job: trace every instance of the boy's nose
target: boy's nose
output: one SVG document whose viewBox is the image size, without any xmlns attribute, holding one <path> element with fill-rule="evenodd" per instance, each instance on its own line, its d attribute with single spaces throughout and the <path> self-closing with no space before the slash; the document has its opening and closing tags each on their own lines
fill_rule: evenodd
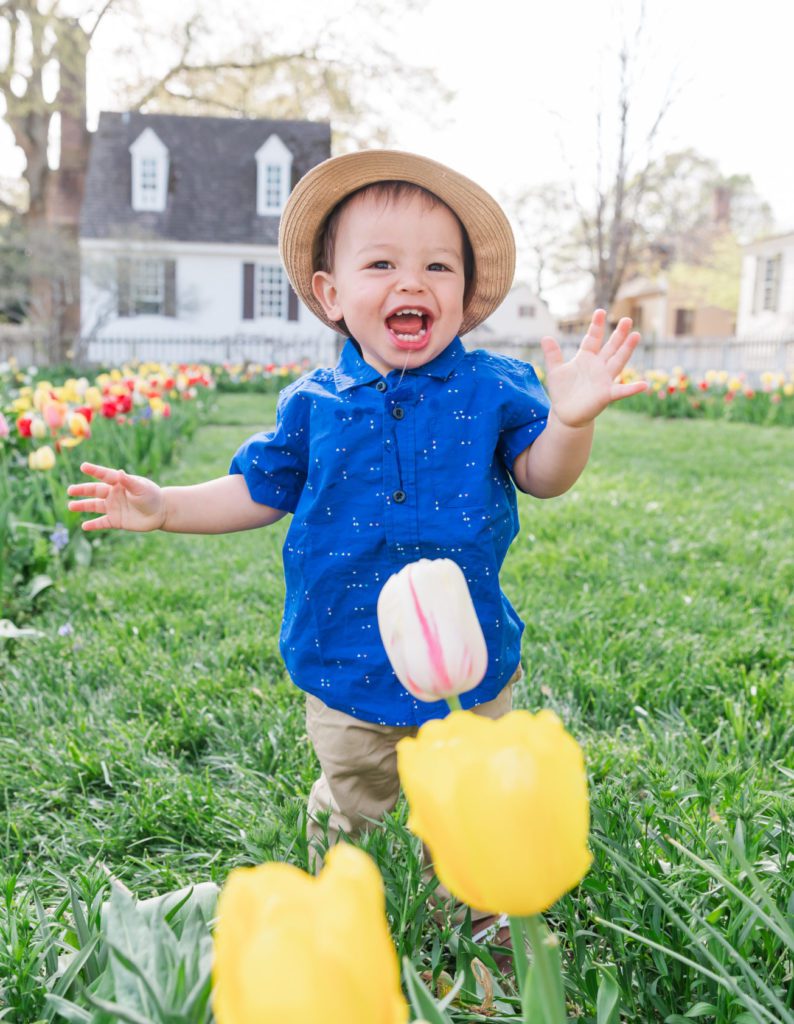
<svg viewBox="0 0 794 1024">
<path fill-rule="evenodd" d="M 411 272 L 404 272 L 399 281 L 397 287 L 399 291 L 407 291 L 411 292 L 418 291 L 422 291 L 426 288 L 422 277 L 419 273 Z"/>
</svg>

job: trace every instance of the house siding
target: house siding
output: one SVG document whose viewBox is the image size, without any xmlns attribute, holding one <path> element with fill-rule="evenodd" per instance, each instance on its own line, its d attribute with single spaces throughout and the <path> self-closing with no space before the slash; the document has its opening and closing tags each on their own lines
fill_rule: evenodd
<svg viewBox="0 0 794 1024">
<path fill-rule="evenodd" d="M 81 246 L 84 270 L 83 295 L 83 337 L 197 337 L 208 338 L 237 334 L 270 332 L 287 337 L 299 331 L 302 336 L 319 337 L 332 334 L 297 298 L 285 318 L 253 318 L 253 303 L 247 318 L 244 300 L 244 267 L 259 262 L 278 262 L 277 250 L 271 247 L 254 257 L 238 253 L 178 254 L 166 250 L 146 249 L 140 256 L 163 259 L 174 268 L 167 277 L 166 304 L 175 315 L 131 315 L 129 296 L 129 262 L 133 256 L 127 251 L 115 252 L 105 247 L 97 249 L 85 242 Z M 122 267 L 127 273 L 117 274 L 116 267 Z"/>
<path fill-rule="evenodd" d="M 743 256 L 737 333 L 741 336 L 769 336 L 794 335 L 794 234 L 789 234 L 746 246 Z M 777 309 L 765 311 L 761 306 L 757 278 L 759 270 L 759 259 L 769 259 L 779 255 L 781 259 Z"/>
</svg>

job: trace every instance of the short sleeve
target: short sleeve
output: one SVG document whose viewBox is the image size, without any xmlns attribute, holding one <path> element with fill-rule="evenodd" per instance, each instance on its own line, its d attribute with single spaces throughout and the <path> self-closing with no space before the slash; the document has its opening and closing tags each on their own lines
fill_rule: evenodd
<svg viewBox="0 0 794 1024">
<path fill-rule="evenodd" d="M 271 431 L 257 433 L 244 442 L 233 457 L 229 470 L 229 474 L 240 474 L 244 476 L 251 498 L 258 503 L 289 512 L 294 512 L 306 479 L 308 442 L 305 421 L 306 405 L 291 387 L 281 393 L 278 403 L 275 428 Z"/>
<path fill-rule="evenodd" d="M 546 426 L 550 407 L 550 401 L 532 365 L 516 360 L 510 359 L 505 361 L 501 376 L 502 406 L 502 423 L 498 451 L 507 468 L 511 470 L 516 457 L 540 435 Z"/>
</svg>

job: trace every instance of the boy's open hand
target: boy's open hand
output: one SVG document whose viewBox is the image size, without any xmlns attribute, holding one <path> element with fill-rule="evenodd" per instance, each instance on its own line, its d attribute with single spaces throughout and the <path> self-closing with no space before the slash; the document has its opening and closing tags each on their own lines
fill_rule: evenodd
<svg viewBox="0 0 794 1024">
<path fill-rule="evenodd" d="M 67 492 L 70 496 L 84 496 L 87 500 L 71 501 L 68 505 L 69 510 L 87 513 L 101 513 L 98 518 L 82 522 L 83 531 L 106 529 L 121 529 L 142 532 L 158 529 L 163 526 L 166 515 L 165 499 L 161 487 L 144 477 L 129 475 L 123 471 L 85 462 L 80 467 L 83 472 L 97 479 L 99 483 L 85 483 L 69 485 Z"/>
<path fill-rule="evenodd" d="M 640 334 L 632 329 L 632 319 L 622 318 L 609 339 L 602 347 L 607 313 L 601 308 L 594 312 L 589 329 L 573 359 L 565 363 L 558 343 L 553 338 L 545 336 L 541 341 L 547 372 L 546 386 L 554 415 L 564 424 L 571 427 L 582 427 L 593 421 L 610 403 L 645 390 L 648 385 L 644 380 L 626 384 L 616 383 L 616 379 L 627 364 L 640 339 Z"/>
</svg>

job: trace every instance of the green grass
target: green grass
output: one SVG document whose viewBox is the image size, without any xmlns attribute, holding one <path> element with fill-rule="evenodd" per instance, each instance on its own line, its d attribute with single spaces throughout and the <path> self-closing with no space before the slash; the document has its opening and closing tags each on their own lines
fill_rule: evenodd
<svg viewBox="0 0 794 1024">
<path fill-rule="evenodd" d="M 718 422 L 655 420 L 613 411 L 599 425 L 592 462 L 572 493 L 545 503 L 521 497 L 522 533 L 509 554 L 502 583 L 527 624 L 521 706 L 555 708 L 586 749 L 592 787 L 594 867 L 579 890 L 559 903 L 550 921 L 561 931 L 571 1010 L 593 1021 L 598 980 L 605 965 L 615 965 L 626 1021 L 662 1021 L 694 1009 L 707 1024 L 786 1019 L 774 1002 L 794 1004 L 791 954 L 724 883 L 731 879 L 758 904 L 760 897 L 736 858 L 743 851 L 781 912 L 792 912 L 794 725 L 791 510 L 794 493 L 791 431 Z M 276 858 L 306 866 L 301 814 L 317 767 L 303 727 L 302 702 L 281 664 L 277 646 L 283 590 L 279 553 L 287 522 L 264 530 L 218 537 L 130 535 L 111 538 L 89 570 L 77 570 L 44 596 L 37 641 L 6 641 L 0 652 L 0 835 L 6 899 L 0 918 L 0 992 L 7 976 L 27 979 L 6 987 L 11 1021 L 31 1021 L 41 1009 L 44 968 L 36 968 L 31 885 L 60 921 L 69 918 L 65 878 L 97 892 L 100 862 L 142 898 L 207 878 L 222 882 L 231 866 Z M 397 945 L 425 969 L 453 971 L 471 955 L 466 939 L 408 906 L 424 884 L 401 809 L 392 823 L 365 841 L 382 868 Z M 238 443 L 273 420 L 272 396 L 219 396 L 211 423 L 200 429 L 167 474 L 167 483 L 186 483 L 223 474 Z M 673 957 L 614 930 L 611 923 L 737 981 L 744 998 Z M 721 882 L 680 847 L 723 875 Z M 16 944 L 1 939 L 15 922 Z"/>
</svg>

